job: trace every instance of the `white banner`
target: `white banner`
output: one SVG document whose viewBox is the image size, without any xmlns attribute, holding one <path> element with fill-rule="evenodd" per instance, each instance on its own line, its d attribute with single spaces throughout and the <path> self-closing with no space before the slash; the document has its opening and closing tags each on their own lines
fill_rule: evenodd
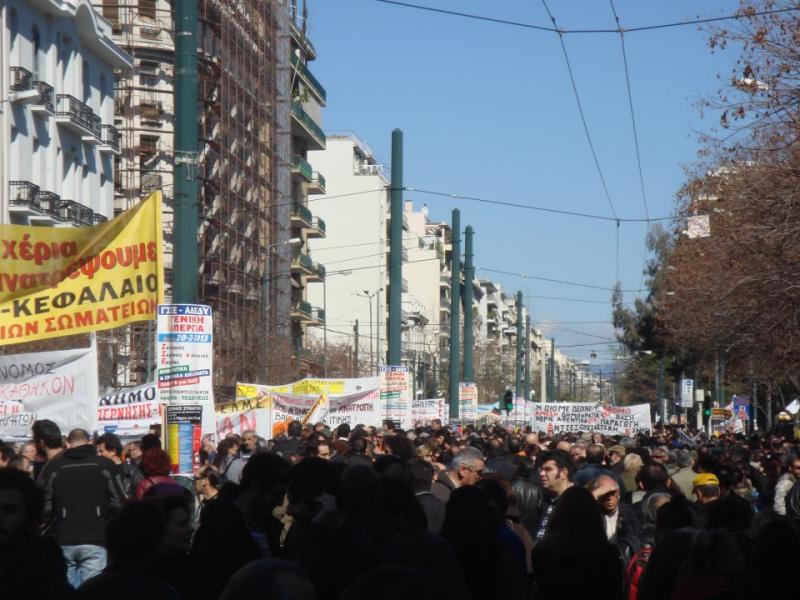
<svg viewBox="0 0 800 600">
<path fill-rule="evenodd" d="M 406 430 L 412 428 L 411 388 L 408 368 L 403 366 L 380 366 L 379 370 L 380 384 L 380 395 L 381 403 L 385 408 L 385 419 L 399 423 L 400 427 Z"/>
<path fill-rule="evenodd" d="M 160 425 L 162 421 L 159 401 L 155 382 L 127 389 L 116 390 L 99 397 L 97 404 L 97 431 L 112 433 L 122 437 L 142 436 L 149 432 L 151 425 Z"/>
<path fill-rule="evenodd" d="M 91 434 L 96 428 L 98 385 L 96 345 L 89 348 L 0 356 L 0 438 L 31 438 L 31 426 L 36 419 L 48 419 L 54 421 L 65 434 L 75 428 L 84 428 Z"/>
<path fill-rule="evenodd" d="M 549 434 L 561 432 L 597 432 L 606 435 L 631 435 L 639 431 L 649 431 L 651 427 L 649 404 L 613 407 L 591 403 L 535 403 L 532 422 L 534 431 L 543 431 Z"/>
<path fill-rule="evenodd" d="M 209 306 L 190 304 L 158 304 L 157 331 L 157 378 L 159 401 L 163 404 L 185 404 L 202 406 L 202 430 L 204 434 L 214 434 L 216 430 L 213 390 L 213 334 L 212 311 Z"/>
<path fill-rule="evenodd" d="M 468 422 L 474 422 L 477 418 L 477 411 L 478 391 L 476 383 L 466 382 L 459 382 L 459 417 L 461 421 Z"/>
<path fill-rule="evenodd" d="M 425 425 L 429 424 L 432 420 L 437 419 L 441 420 L 444 425 L 449 421 L 449 406 L 444 398 L 430 398 L 426 399 L 412 399 L 412 418 L 414 426 L 418 424 Z"/>
</svg>

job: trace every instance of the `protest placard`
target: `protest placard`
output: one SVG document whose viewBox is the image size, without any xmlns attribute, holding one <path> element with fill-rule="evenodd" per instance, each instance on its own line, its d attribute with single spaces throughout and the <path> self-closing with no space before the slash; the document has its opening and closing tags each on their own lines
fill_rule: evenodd
<svg viewBox="0 0 800 600">
<path fill-rule="evenodd" d="M 543 431 L 549 434 L 571 432 L 597 432 L 607 435 L 632 435 L 639 431 L 649 431 L 651 426 L 650 417 L 650 406 L 646 404 L 613 407 L 594 403 L 536 403 L 533 410 L 532 425 L 535 431 Z"/>
<path fill-rule="evenodd" d="M 148 433 L 152 425 L 161 425 L 161 412 L 155 383 L 149 383 L 140 386 L 112 391 L 100 396 L 97 402 L 97 431 L 113 433 L 121 437 L 141 436 Z"/>
</svg>

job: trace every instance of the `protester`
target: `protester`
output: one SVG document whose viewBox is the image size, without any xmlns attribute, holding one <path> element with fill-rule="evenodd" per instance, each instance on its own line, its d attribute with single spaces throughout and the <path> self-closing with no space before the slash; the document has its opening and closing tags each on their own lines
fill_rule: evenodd
<svg viewBox="0 0 800 600">
<path fill-rule="evenodd" d="M 693 482 L 697 475 L 693 468 L 694 460 L 689 450 L 682 449 L 677 452 L 675 463 L 678 471 L 671 475 L 671 479 L 677 488 L 688 500 L 694 500 Z"/>
<path fill-rule="evenodd" d="M 171 460 L 169 454 L 159 448 L 150 448 L 143 453 L 141 463 L 142 469 L 146 475 L 137 485 L 134 492 L 135 499 L 140 500 L 149 495 L 158 495 L 164 493 L 178 492 L 178 489 L 182 487 L 170 477 L 171 469 Z"/>
<path fill-rule="evenodd" d="M 138 485 L 144 478 L 138 467 L 134 464 L 123 462 L 122 457 L 123 448 L 119 437 L 112 433 L 107 433 L 100 436 L 97 440 L 97 453 L 115 463 L 118 467 L 118 472 L 124 493 L 126 498 L 132 498 Z"/>
<path fill-rule="evenodd" d="M 608 542 L 618 548 L 623 564 L 627 564 L 632 557 L 641 547 L 641 524 L 632 505 L 620 503 L 620 489 L 616 479 L 608 475 L 601 475 L 588 486 L 601 510 L 604 528 Z"/>
<path fill-rule="evenodd" d="M 573 486 L 572 478 L 575 471 L 575 466 L 569 455 L 560 449 L 543 453 L 540 457 L 539 473 L 541 478 L 542 485 L 550 494 L 535 538 L 537 542 L 543 539 L 546 533 L 552 513 L 558 500 L 565 491 Z"/>
<path fill-rule="evenodd" d="M 776 514 L 782 515 L 786 515 L 786 497 L 789 491 L 800 478 L 800 457 L 791 460 L 788 471 L 782 475 L 775 486 L 773 509 Z"/>
<path fill-rule="evenodd" d="M 635 453 L 627 454 L 623 460 L 624 469 L 621 476 L 625 490 L 633 496 L 638 489 L 636 478 L 643 465 L 642 457 Z M 637 501 L 642 499 L 640 497 Z"/>
<path fill-rule="evenodd" d="M 446 508 L 446 503 L 432 494 L 431 489 L 433 482 L 434 470 L 432 465 L 425 460 L 417 459 L 408 463 L 408 473 L 417 499 L 425 512 L 427 529 L 438 534 L 441 530 L 444 520 Z"/>
<path fill-rule="evenodd" d="M 73 597 L 72 588 L 67 580 L 67 568 L 63 554 L 52 538 L 36 535 L 44 510 L 44 494 L 29 476 L 15 469 L 0 469 L 0 598 L 20 600 L 54 600 L 69 599 Z"/>
<path fill-rule="evenodd" d="M 610 599 L 620 598 L 623 590 L 622 565 L 616 549 L 608 542 L 599 506 L 590 492 L 583 488 L 572 486 L 562 492 L 551 516 L 549 524 L 543 537 L 535 546 L 532 554 L 534 577 L 540 598 L 556 598 L 560 597 Z"/>
<path fill-rule="evenodd" d="M 473 485 L 479 481 L 485 467 L 485 460 L 483 455 L 477 448 L 465 448 L 453 457 L 449 469 L 438 477 L 431 489 L 433 495 L 442 501 L 447 502 L 452 492 L 459 487 Z"/>
<path fill-rule="evenodd" d="M 70 583 L 76 589 L 85 581 L 99 572 L 106 566 L 105 529 L 107 520 L 122 507 L 124 495 L 118 475 L 118 468 L 112 461 L 97 455 L 87 432 L 81 429 L 73 429 L 67 437 L 67 449 L 49 460 L 40 473 L 39 480 L 45 495 L 45 519 L 50 533 L 62 549 L 67 565 L 67 576 Z"/>
</svg>

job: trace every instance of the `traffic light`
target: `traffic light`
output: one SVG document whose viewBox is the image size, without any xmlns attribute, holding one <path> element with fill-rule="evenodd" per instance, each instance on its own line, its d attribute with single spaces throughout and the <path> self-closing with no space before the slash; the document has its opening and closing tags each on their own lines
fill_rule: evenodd
<svg viewBox="0 0 800 600">
<path fill-rule="evenodd" d="M 503 400 L 503 408 L 508 412 L 513 411 L 513 393 L 511 390 L 507 390 L 504 395 Z"/>
</svg>

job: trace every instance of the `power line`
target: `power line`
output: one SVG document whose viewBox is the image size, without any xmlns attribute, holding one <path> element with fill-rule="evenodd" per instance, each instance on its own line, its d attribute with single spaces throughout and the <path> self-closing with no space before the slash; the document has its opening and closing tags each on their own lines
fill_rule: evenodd
<svg viewBox="0 0 800 600">
<path fill-rule="evenodd" d="M 647 223 L 661 221 L 673 221 L 682 218 L 681 216 L 653 217 L 648 219 L 636 218 L 619 218 L 603 215 L 538 206 L 507 201 L 495 200 L 472 196 L 408 187 L 403 187 L 404 190 L 417 193 L 450 198 L 456 200 L 463 200 L 522 209 L 586 218 L 611 222 L 628 223 Z"/>
<path fill-rule="evenodd" d="M 377 2 L 417 10 L 511 26 L 551 33 L 567 35 L 576 34 L 613 34 L 618 33 L 619 29 L 590 28 L 578 29 L 563 29 L 528 23 L 484 16 L 475 14 L 437 8 L 394 0 L 376 0 Z M 634 33 L 726 21 L 797 11 L 799 8 L 785 8 L 734 14 L 715 17 L 701 18 L 641 26 L 623 29 L 624 33 Z"/>
<path fill-rule="evenodd" d="M 600 167 L 599 161 L 589 131 L 584 112 L 576 84 L 574 75 L 567 51 L 563 36 L 557 28 L 556 21 L 547 4 L 546 0 L 541 1 L 558 34 L 560 44 L 569 75 L 572 88 L 579 112 L 584 131 L 594 162 L 595 166 L 612 213 L 615 219 L 618 217 L 608 189 L 605 178 Z"/>
<path fill-rule="evenodd" d="M 613 291 L 613 288 L 596 285 L 563 280 L 525 274 L 496 269 L 481 267 L 476 267 L 477 270 L 529 279 L 554 283 L 581 287 L 606 291 Z M 641 289 L 627 289 L 621 291 L 636 292 L 646 291 Z"/>
</svg>

